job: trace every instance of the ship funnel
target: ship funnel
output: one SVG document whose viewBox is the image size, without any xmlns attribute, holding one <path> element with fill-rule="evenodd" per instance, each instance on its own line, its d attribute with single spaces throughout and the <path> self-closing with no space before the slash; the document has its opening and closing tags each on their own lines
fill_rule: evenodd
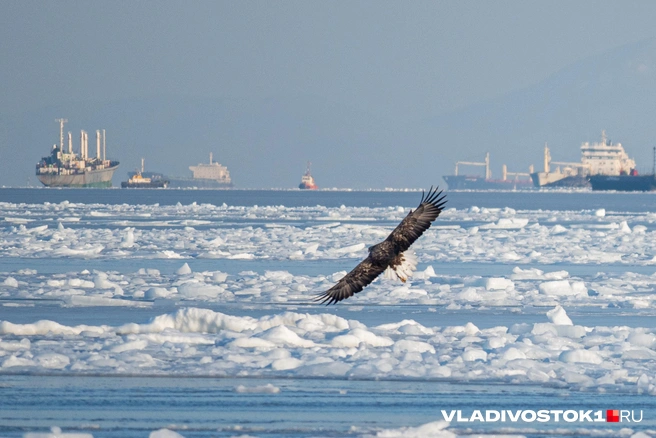
<svg viewBox="0 0 656 438">
<path fill-rule="evenodd" d="M 99 161 L 101 158 L 101 135 L 100 130 L 96 130 L 96 157 Z"/>
<path fill-rule="evenodd" d="M 73 154 L 72 145 L 72 134 L 69 130 L 68 135 L 68 153 L 72 155 Z"/>
<path fill-rule="evenodd" d="M 87 155 L 86 146 L 86 132 L 83 130 L 81 130 L 80 137 L 80 150 L 81 160 L 85 160 Z"/>
<path fill-rule="evenodd" d="M 486 179 L 491 179 L 490 160 L 490 156 L 489 152 L 486 153 L 485 162 L 486 169 L 485 176 L 486 174 Z"/>
<path fill-rule="evenodd" d="M 103 161 L 107 160 L 106 159 L 106 134 L 105 129 L 102 130 L 103 144 Z"/>
<path fill-rule="evenodd" d="M 64 148 L 64 124 L 69 120 L 61 118 L 54 120 L 60 123 L 60 145 L 59 143 L 60 152 L 63 152 Z"/>
</svg>

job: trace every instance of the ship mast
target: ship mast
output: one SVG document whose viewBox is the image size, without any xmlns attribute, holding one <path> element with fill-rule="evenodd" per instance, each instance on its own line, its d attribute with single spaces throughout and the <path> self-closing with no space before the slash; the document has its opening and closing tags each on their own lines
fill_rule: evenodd
<svg viewBox="0 0 656 438">
<path fill-rule="evenodd" d="M 64 153 L 63 152 L 64 134 L 64 124 L 69 120 L 62 118 L 54 120 L 60 123 L 60 152 Z"/>
</svg>

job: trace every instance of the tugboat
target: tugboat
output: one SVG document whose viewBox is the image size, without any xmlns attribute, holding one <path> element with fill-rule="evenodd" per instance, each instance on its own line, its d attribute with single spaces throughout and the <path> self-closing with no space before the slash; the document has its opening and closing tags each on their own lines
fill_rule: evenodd
<svg viewBox="0 0 656 438">
<path fill-rule="evenodd" d="M 305 174 L 302 177 L 301 183 L 299 185 L 299 189 L 310 190 L 316 190 L 319 188 L 318 187 L 315 183 L 314 179 L 311 175 L 310 170 L 311 163 L 309 162 L 308 161 Z"/>
<path fill-rule="evenodd" d="M 130 176 L 129 180 L 126 183 L 125 181 L 121 183 L 121 188 L 164 188 L 168 187 L 169 183 L 167 179 L 155 177 L 149 178 L 143 176 L 144 170 L 144 160 L 142 157 L 141 164 L 141 170 L 136 172 Z"/>
<path fill-rule="evenodd" d="M 80 142 L 80 154 L 73 153 L 72 134 L 68 131 L 68 149 L 64 149 L 64 124 L 69 120 L 65 119 L 57 119 L 60 125 L 60 141 L 58 145 L 54 145 L 49 156 L 42 158 L 36 166 L 36 176 L 45 187 L 83 187 L 111 187 L 113 174 L 120 163 L 106 158 L 106 148 L 105 131 L 96 130 L 96 157 L 91 157 L 89 153 L 88 140 L 88 135 L 87 131 L 81 131 Z"/>
</svg>

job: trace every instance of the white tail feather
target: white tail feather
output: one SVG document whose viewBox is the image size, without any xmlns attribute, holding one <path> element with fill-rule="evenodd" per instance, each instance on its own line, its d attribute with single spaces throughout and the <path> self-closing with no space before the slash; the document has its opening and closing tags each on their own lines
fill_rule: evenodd
<svg viewBox="0 0 656 438">
<path fill-rule="evenodd" d="M 389 267 L 385 270 L 383 275 L 385 279 L 393 279 L 397 278 L 404 282 L 413 274 L 416 269 L 417 264 L 418 260 L 414 252 L 410 251 L 405 251 L 407 252 L 401 253 L 402 259 L 402 263 L 394 268 Z"/>
</svg>

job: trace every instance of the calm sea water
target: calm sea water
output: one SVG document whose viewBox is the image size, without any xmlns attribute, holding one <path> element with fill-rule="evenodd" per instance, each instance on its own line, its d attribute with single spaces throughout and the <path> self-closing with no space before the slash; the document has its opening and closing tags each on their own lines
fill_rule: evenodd
<svg viewBox="0 0 656 438">
<path fill-rule="evenodd" d="M 353 207 L 383 207 L 392 206 L 415 207 L 421 196 L 421 191 L 344 191 L 258 190 L 183 190 L 161 189 L 69 189 L 31 188 L 0 188 L 0 202 L 21 203 L 58 203 L 63 202 L 141 205 L 145 204 L 174 205 L 178 203 L 185 205 L 192 203 L 237 206 L 280 206 L 293 207 L 322 205 L 328 207 L 338 207 L 342 205 Z M 491 192 L 447 192 L 448 207 L 460 209 L 474 206 L 490 208 L 508 207 L 521 210 L 536 209 L 561 211 L 605 208 L 610 211 L 639 212 L 656 211 L 656 193 L 633 193 L 574 191 L 563 192 L 545 191 L 521 191 Z"/>
<path fill-rule="evenodd" d="M 221 378 L 63 376 L 56 378 L 41 376 L 3 376 L 0 402 L 0 434 L 4 437 L 20 437 L 25 430 L 45 431 L 55 423 L 65 432 L 90 433 L 97 438 L 128 438 L 147 437 L 150 431 L 166 426 L 189 438 L 252 436 L 273 438 L 288 437 L 330 437 L 374 434 L 381 429 L 415 426 L 442 419 L 441 410 L 462 410 L 464 418 L 470 416 L 474 410 L 602 410 L 618 408 L 643 413 L 643 420 L 640 424 L 595 423 L 583 434 L 585 422 L 576 426 L 562 421 L 545 423 L 459 423 L 450 430 L 463 435 L 475 435 L 480 433 L 519 434 L 529 437 L 597 435 L 589 429 L 606 432 L 604 436 L 619 436 L 620 428 L 629 426 L 635 431 L 654 430 L 656 419 L 645 417 L 644 413 L 656 411 L 656 399 L 649 395 L 573 393 L 564 389 L 525 386 L 460 384 L 420 381 L 352 381 L 321 379 L 283 379 Z M 279 389 L 278 393 L 257 392 L 257 388 L 269 384 Z M 240 386 L 256 392 L 239 392 Z"/>
</svg>

